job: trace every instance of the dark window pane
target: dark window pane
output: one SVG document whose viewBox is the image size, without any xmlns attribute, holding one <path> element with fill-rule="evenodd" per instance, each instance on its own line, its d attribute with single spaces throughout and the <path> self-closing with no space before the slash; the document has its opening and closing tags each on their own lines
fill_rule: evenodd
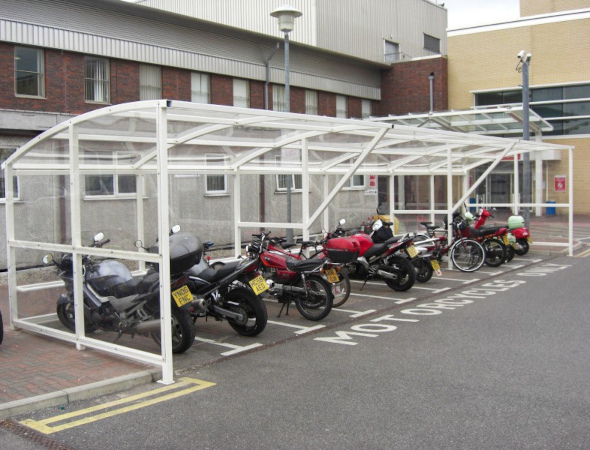
<svg viewBox="0 0 590 450">
<path fill-rule="evenodd" d="M 590 119 L 581 119 L 579 120 L 570 120 L 564 121 L 563 126 L 563 135 L 590 134 Z"/>
<path fill-rule="evenodd" d="M 573 99 L 590 98 L 590 85 L 581 85 L 579 86 L 568 86 L 563 88 L 564 99 Z"/>
<path fill-rule="evenodd" d="M 86 176 L 85 181 L 85 187 L 87 195 L 114 195 L 114 176 Z"/>
<path fill-rule="evenodd" d="M 507 104 L 514 103 L 522 103 L 522 93 L 521 89 L 516 91 L 505 91 L 503 94 L 503 103 Z"/>
<path fill-rule="evenodd" d="M 475 101 L 476 99 L 476 105 L 479 106 L 497 105 L 503 103 L 503 97 L 502 92 L 490 92 L 484 93 L 476 94 Z"/>
<path fill-rule="evenodd" d="M 118 193 L 122 194 L 136 193 L 136 177 L 132 175 L 119 175 L 118 178 Z"/>
<path fill-rule="evenodd" d="M 560 86 L 556 88 L 552 88 L 532 89 L 531 92 L 531 101 L 535 102 L 546 101 L 562 100 L 562 96 L 563 90 Z"/>
<path fill-rule="evenodd" d="M 563 112 L 564 116 L 568 117 L 575 116 L 583 116 L 590 115 L 590 102 L 577 102 L 573 103 L 565 103 L 563 106 Z"/>
<path fill-rule="evenodd" d="M 548 105 L 531 105 L 531 109 L 542 117 L 547 117 L 551 118 L 556 117 L 563 117 L 563 104 L 550 104 Z"/>
</svg>

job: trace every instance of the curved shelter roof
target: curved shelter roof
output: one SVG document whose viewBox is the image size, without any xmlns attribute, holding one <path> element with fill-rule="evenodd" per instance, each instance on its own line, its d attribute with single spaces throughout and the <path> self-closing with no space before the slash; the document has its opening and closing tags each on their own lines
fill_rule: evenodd
<svg viewBox="0 0 590 450">
<path fill-rule="evenodd" d="M 70 170 L 69 142 L 75 136 L 79 144 L 79 166 L 81 173 L 111 166 L 114 170 L 126 172 L 155 171 L 159 143 L 163 144 L 170 172 L 229 173 L 300 173 L 306 170 L 311 174 L 347 174 L 353 165 L 358 174 L 420 174 L 425 175 L 454 173 L 461 176 L 474 167 L 519 154 L 548 150 L 564 150 L 570 147 L 540 142 L 500 138 L 372 121 L 326 117 L 174 101 L 154 100 L 117 105 L 87 113 L 55 126 L 19 149 L 5 164 L 17 171 Z M 114 147 L 129 151 L 128 158 L 110 158 L 106 153 L 98 160 L 95 152 Z M 282 148 L 282 159 L 264 158 L 267 153 Z M 206 159 L 204 154 L 223 153 L 225 158 Z M 308 155 L 305 162 L 301 156 L 305 149 Z"/>
</svg>

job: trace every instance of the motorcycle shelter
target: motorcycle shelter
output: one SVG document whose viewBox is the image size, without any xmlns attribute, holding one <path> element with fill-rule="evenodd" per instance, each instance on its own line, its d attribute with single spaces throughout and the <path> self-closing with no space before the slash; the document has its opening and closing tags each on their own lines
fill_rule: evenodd
<svg viewBox="0 0 590 450">
<path fill-rule="evenodd" d="M 85 335 L 82 315 L 77 313 L 75 334 L 51 326 L 55 312 L 35 310 L 35 292 L 60 285 L 56 279 L 19 281 L 23 261 L 40 260 L 45 252 L 71 253 L 74 263 L 75 309 L 82 310 L 82 255 L 125 260 L 140 272 L 148 262 L 159 264 L 161 286 L 170 286 L 170 272 L 168 234 L 174 220 L 213 221 L 214 201 L 228 197 L 231 204 L 234 251 L 238 254 L 250 231 L 262 229 L 295 229 L 307 240 L 312 229 L 330 228 L 328 206 L 355 175 L 389 176 L 389 198 L 394 198 L 394 175 L 446 176 L 446 208 L 419 211 L 428 214 L 446 214 L 449 219 L 454 211 L 461 207 L 485 176 L 502 160 L 538 151 L 566 151 L 569 155 L 569 178 L 573 179 L 573 147 L 398 125 L 376 121 L 344 119 L 176 101 L 150 100 L 106 107 L 77 116 L 46 131 L 16 151 L 4 164 L 6 186 L 6 222 L 8 265 L 8 285 L 11 326 L 75 343 L 79 349 L 90 347 L 161 367 L 163 384 L 174 382 L 170 332 L 170 289 L 160 289 L 162 344 L 158 354 Z M 261 207 L 262 196 L 252 195 L 264 175 L 284 181 L 285 177 L 300 182 L 300 216 L 293 220 L 262 221 L 251 211 Z M 111 229 L 111 244 L 102 248 L 90 247 L 91 235 L 106 228 Z M 208 206 L 190 206 L 200 181 L 206 181 Z M 137 240 L 148 246 L 155 238 L 160 242 L 159 253 L 149 253 L 133 245 Z M 572 252 L 573 199 L 570 188 L 570 202 L 556 206 L 569 208 L 570 234 L 569 248 Z M 488 166 L 481 178 L 468 184 L 468 171 L 479 166 Z M 216 196 L 214 187 L 223 183 L 230 188 Z M 391 201 L 389 215 L 412 213 L 416 211 L 396 211 Z M 105 195 L 88 195 L 94 187 L 105 190 Z"/>
</svg>

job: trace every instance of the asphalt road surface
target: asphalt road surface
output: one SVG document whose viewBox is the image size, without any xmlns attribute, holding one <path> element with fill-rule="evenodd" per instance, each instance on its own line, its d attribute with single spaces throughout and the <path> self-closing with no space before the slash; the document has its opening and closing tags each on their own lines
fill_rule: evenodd
<svg viewBox="0 0 590 450">
<path fill-rule="evenodd" d="M 384 292 L 369 289 L 350 298 L 349 314 L 332 312 L 325 328 L 278 340 L 279 326 L 268 325 L 272 342 L 227 358 L 208 359 L 200 364 L 188 364 L 179 377 L 185 381 L 156 392 L 164 386 L 142 386 L 134 390 L 67 406 L 67 410 L 46 409 L 14 420 L 38 424 L 48 418 L 54 427 L 35 448 L 45 448 L 106 449 L 359 449 L 590 449 L 590 299 L 589 288 L 590 258 L 560 257 L 492 270 L 478 280 L 438 290 L 436 282 L 414 299 L 387 303 Z M 95 419 L 96 410 L 100 413 L 125 408 L 116 415 Z M 120 401 L 137 394 L 131 401 L 103 408 L 109 402 Z M 205 352 L 213 346 L 205 342 L 192 353 Z M 79 420 L 70 427 L 58 428 L 74 420 Z M 445 272 L 443 276 L 452 281 L 454 275 Z M 176 391 L 176 398 L 163 397 Z"/>
</svg>

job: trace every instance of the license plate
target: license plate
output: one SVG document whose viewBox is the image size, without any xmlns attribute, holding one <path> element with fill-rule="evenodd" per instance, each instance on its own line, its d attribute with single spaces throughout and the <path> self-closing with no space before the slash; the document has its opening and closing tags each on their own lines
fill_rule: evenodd
<svg viewBox="0 0 590 450">
<path fill-rule="evenodd" d="M 172 292 L 173 299 L 174 299 L 178 307 L 181 307 L 193 301 L 193 297 L 188 287 L 186 285 Z"/>
<path fill-rule="evenodd" d="M 502 238 L 503 241 L 505 245 L 509 245 L 509 240 L 507 235 L 503 235 Z"/>
<path fill-rule="evenodd" d="M 531 237 L 530 236 L 526 238 L 528 242 L 529 243 L 533 243 L 533 241 Z"/>
<path fill-rule="evenodd" d="M 258 295 L 262 293 L 267 290 L 268 290 L 268 284 L 267 286 L 265 279 L 261 276 L 259 276 L 249 281 L 249 283 L 255 294 Z"/>
<path fill-rule="evenodd" d="M 440 266 L 437 260 L 433 259 L 430 262 L 433 269 L 433 270 L 438 271 L 440 271 Z"/>
<path fill-rule="evenodd" d="M 411 259 L 415 257 L 418 256 L 418 252 L 414 246 L 412 245 L 410 246 L 408 246 L 406 250 Z"/>
<path fill-rule="evenodd" d="M 325 271 L 325 273 L 329 282 L 332 283 L 339 283 L 339 278 L 335 269 L 329 269 Z"/>
</svg>

